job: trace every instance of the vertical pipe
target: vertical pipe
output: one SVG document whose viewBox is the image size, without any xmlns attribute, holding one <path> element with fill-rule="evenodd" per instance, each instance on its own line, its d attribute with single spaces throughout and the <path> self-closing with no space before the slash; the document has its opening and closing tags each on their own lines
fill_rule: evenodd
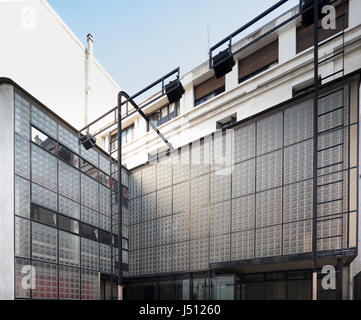
<svg viewBox="0 0 361 320">
<path fill-rule="evenodd" d="M 117 126 L 118 146 L 117 154 L 118 156 L 117 162 L 118 178 L 118 209 L 119 213 L 118 232 L 118 258 L 119 262 L 118 271 L 118 300 L 123 300 L 123 292 L 122 269 L 122 214 L 123 209 L 122 202 L 123 198 L 122 181 L 122 158 L 121 160 L 122 154 L 121 152 L 122 148 L 122 136 L 121 113 L 121 99 L 122 95 L 120 93 L 118 96 L 118 106 L 117 110 L 118 116 Z"/>
<path fill-rule="evenodd" d="M 317 300 L 317 185 L 318 149 L 318 0 L 314 0 L 314 127 L 313 132 L 314 136 L 313 159 L 313 215 L 312 242 L 313 264 L 313 300 Z"/>
<path fill-rule="evenodd" d="M 89 99 L 89 95 L 91 87 L 90 82 L 91 84 L 91 78 L 90 80 L 91 72 L 91 66 L 93 54 L 93 37 L 90 33 L 87 36 L 87 48 L 85 60 L 85 95 L 84 116 L 84 126 L 88 126 L 88 115 Z"/>
</svg>

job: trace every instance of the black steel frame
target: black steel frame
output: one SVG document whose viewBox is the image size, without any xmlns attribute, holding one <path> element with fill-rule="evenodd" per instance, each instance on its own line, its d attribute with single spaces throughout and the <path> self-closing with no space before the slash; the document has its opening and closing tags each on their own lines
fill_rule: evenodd
<svg viewBox="0 0 361 320">
<path fill-rule="evenodd" d="M 180 69 L 178 67 L 130 97 L 126 92 L 122 91 L 118 92 L 118 101 L 117 106 L 90 123 L 78 132 L 78 141 L 79 145 L 84 143 L 95 137 L 105 131 L 109 130 L 115 126 L 116 126 L 116 140 L 118 140 L 118 145 L 116 150 L 111 150 L 111 138 L 109 144 L 109 151 L 111 162 L 111 178 L 113 177 L 113 173 L 117 174 L 117 192 L 115 197 L 116 201 L 113 203 L 113 192 L 111 195 L 111 209 L 113 210 L 114 205 L 118 205 L 118 268 L 117 277 L 118 287 L 123 286 L 123 265 L 122 252 L 123 248 L 122 244 L 123 206 L 122 166 L 122 140 L 121 136 L 122 130 L 122 120 L 124 120 L 135 113 L 139 113 L 144 118 L 147 123 L 163 141 L 168 147 L 170 151 L 174 151 L 173 146 L 164 136 L 150 120 L 148 116 L 142 111 L 145 107 L 155 102 L 166 95 L 166 90 L 165 81 L 175 75 L 177 80 L 179 81 L 180 75 Z M 140 107 L 134 100 L 138 97 L 161 83 L 161 91 L 158 95 Z M 90 133 L 90 128 L 97 123 L 114 112 L 114 121 L 100 130 L 94 133 Z M 112 268 L 111 275 L 112 279 L 111 283 L 112 285 L 114 272 L 113 271 L 113 252 L 111 262 Z M 126 105 L 125 117 L 122 117 L 122 107 Z M 112 172 L 112 167 L 115 160 L 117 168 L 115 172 Z M 136 110 L 129 113 L 128 103 Z M 111 214 L 111 227 L 113 232 L 113 211 Z M 112 159 L 112 154 L 117 152 L 117 160 Z M 113 287 L 111 284 L 111 295 L 113 298 Z M 84 140 L 84 131 L 86 131 L 87 136 Z M 110 138 L 112 134 L 110 132 Z"/>
</svg>

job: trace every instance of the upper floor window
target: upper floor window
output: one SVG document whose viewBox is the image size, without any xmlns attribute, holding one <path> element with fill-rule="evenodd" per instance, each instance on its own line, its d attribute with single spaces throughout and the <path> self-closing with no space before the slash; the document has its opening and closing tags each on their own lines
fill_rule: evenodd
<svg viewBox="0 0 361 320">
<path fill-rule="evenodd" d="M 175 118 L 179 115 L 179 101 L 176 102 L 168 105 L 160 109 L 153 113 L 149 116 L 150 121 L 157 127 Z M 151 129 L 148 123 L 148 129 L 147 127 L 148 132 Z"/>
<path fill-rule="evenodd" d="M 218 79 L 215 76 L 210 79 L 194 87 L 195 106 L 197 106 L 204 102 L 205 102 L 214 97 L 225 91 L 225 76 L 222 77 Z"/>
<path fill-rule="evenodd" d="M 132 125 L 122 130 L 121 139 L 122 137 L 122 145 L 128 143 L 134 139 L 134 124 L 132 124 Z M 117 149 L 118 143 L 117 134 L 113 134 L 111 138 L 111 150 L 113 151 Z"/>
<path fill-rule="evenodd" d="M 239 63 L 239 83 L 245 81 L 262 72 L 266 70 L 278 62 L 278 56 L 279 50 L 278 39 L 265 46 L 244 58 L 239 60 L 238 65 Z"/>
<path fill-rule="evenodd" d="M 348 1 L 344 1 L 344 8 L 342 3 L 336 6 L 336 29 L 322 29 L 322 16 L 318 22 L 318 32 L 319 42 L 320 42 L 340 32 L 348 27 L 349 21 L 348 13 L 349 11 L 349 5 Z M 306 27 L 302 26 L 298 27 L 296 33 L 296 52 L 299 53 L 313 46 L 314 44 L 314 23 Z"/>
</svg>

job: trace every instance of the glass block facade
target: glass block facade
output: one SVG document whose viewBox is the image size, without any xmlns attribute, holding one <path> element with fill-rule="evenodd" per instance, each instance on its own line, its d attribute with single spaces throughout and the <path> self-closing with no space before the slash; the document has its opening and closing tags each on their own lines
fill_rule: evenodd
<svg viewBox="0 0 361 320">
<path fill-rule="evenodd" d="M 97 148 L 87 151 L 83 147 L 79 147 L 77 133 L 71 128 L 46 109 L 32 102 L 30 98 L 16 90 L 15 95 L 15 139 L 14 144 L 15 164 L 15 195 L 15 299 L 100 299 L 101 279 L 109 279 L 117 274 L 118 262 L 118 243 L 116 219 L 117 208 L 111 204 L 115 194 L 116 176 L 111 176 L 109 156 Z M 124 238 L 123 269 L 126 276 L 128 268 L 128 226 L 124 225 Z M 30 270 L 34 270 L 35 288 L 23 287 L 24 270 Z M 129 187 L 128 174 L 124 169 L 122 178 L 125 190 Z M 124 206 L 123 221 L 128 222 L 128 208 Z"/>
<path fill-rule="evenodd" d="M 272 110 L 223 132 L 221 136 L 215 134 L 183 147 L 172 154 L 133 170 L 130 175 L 129 197 L 130 263 L 129 277 L 136 279 L 142 276 L 159 276 L 174 273 L 207 271 L 212 264 L 312 253 L 313 183 L 317 179 L 317 213 L 318 251 L 325 252 L 357 247 L 354 238 L 356 225 L 354 220 L 357 215 L 356 197 L 357 193 L 357 155 L 357 142 L 358 121 L 356 105 L 352 110 L 348 99 L 349 87 L 344 88 L 334 88 L 319 99 L 318 116 L 317 149 L 314 145 L 314 112 L 312 96 Z M 215 159 L 227 152 L 227 131 L 232 135 L 228 156 L 233 160 L 220 167 Z M 318 168 L 313 168 L 314 151 L 318 156 Z"/>
</svg>

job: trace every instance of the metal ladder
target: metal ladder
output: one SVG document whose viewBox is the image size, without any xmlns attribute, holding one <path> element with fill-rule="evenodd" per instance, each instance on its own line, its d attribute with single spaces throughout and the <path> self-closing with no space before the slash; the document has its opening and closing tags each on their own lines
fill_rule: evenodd
<svg viewBox="0 0 361 320">
<path fill-rule="evenodd" d="M 344 84 L 345 60 L 345 17 L 346 19 L 345 6 L 346 0 L 342 0 L 340 5 L 343 14 L 337 18 L 342 18 L 341 31 L 319 44 L 318 9 L 318 0 L 314 0 L 314 107 L 314 155 L 313 164 L 314 168 L 313 195 L 313 241 L 312 245 L 313 257 L 313 270 L 318 280 L 323 275 L 318 268 L 318 259 L 329 255 L 327 251 L 322 251 L 321 243 L 325 240 L 338 239 L 337 246 L 340 252 L 337 256 L 336 285 L 337 298 L 342 300 L 342 250 L 344 243 L 344 203 L 348 199 L 344 199 L 344 153 L 344 145 L 345 107 L 345 88 Z M 340 37 L 342 38 L 342 46 L 340 50 L 328 57 L 323 59 L 319 59 L 319 48 Z M 320 87 L 324 81 L 336 76 L 342 79 L 342 87 L 326 94 L 320 95 Z M 326 63 L 331 62 L 340 56 L 342 60 L 342 68 L 321 78 L 319 74 L 319 67 Z M 330 106 L 324 110 L 320 110 L 319 105 L 320 100 L 339 92 L 342 96 L 342 101 L 340 106 L 333 108 Z M 336 163 L 330 163 L 320 167 L 319 160 L 320 153 L 340 149 L 341 157 Z M 322 236 L 319 232 L 325 223 L 331 223 L 340 219 L 341 229 L 341 234 Z M 334 199 L 322 200 L 322 188 L 328 188 L 341 183 L 341 196 Z M 340 140 L 333 144 L 329 143 L 326 147 L 320 147 L 319 142 L 324 136 L 341 130 L 341 136 Z M 341 208 L 340 212 L 327 215 L 321 214 L 320 206 L 329 204 L 337 202 Z M 333 118 L 336 113 L 341 117 L 341 121 L 322 130 L 319 125 L 325 117 Z M 334 181 L 319 182 L 332 173 L 340 176 Z M 322 290 L 316 283 L 317 288 L 317 292 L 314 291 L 314 300 Z M 336 0 L 329 3 L 331 4 L 340 2 Z M 336 28 L 339 28 L 336 17 Z"/>
</svg>

